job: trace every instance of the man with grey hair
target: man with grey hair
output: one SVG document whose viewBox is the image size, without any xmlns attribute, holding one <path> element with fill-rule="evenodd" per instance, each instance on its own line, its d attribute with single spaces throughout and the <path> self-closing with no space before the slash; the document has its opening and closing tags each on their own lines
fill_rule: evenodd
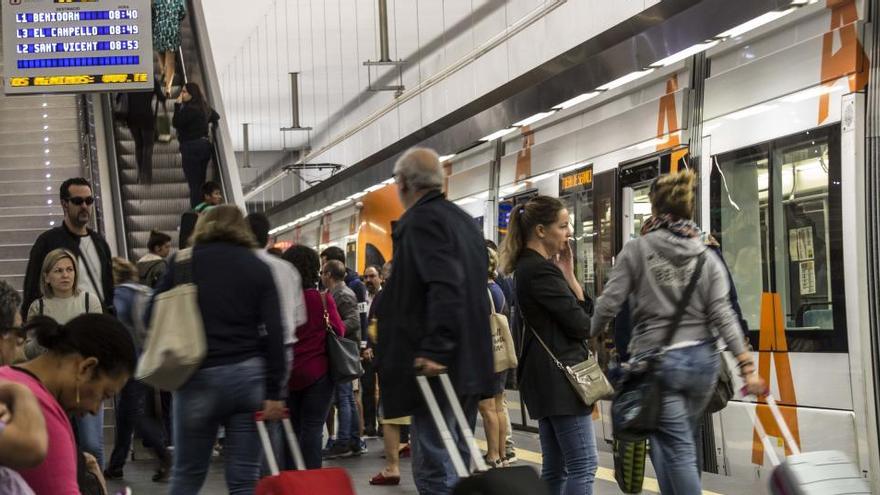
<svg viewBox="0 0 880 495">
<path fill-rule="evenodd" d="M 442 191 L 444 176 L 437 154 L 430 149 L 416 148 L 405 152 L 395 165 L 394 174 L 400 198 L 407 211 L 393 228 L 394 252 L 394 275 L 387 283 L 376 311 L 379 328 L 377 352 L 384 417 L 394 418 L 412 415 L 413 477 L 420 494 L 443 495 L 451 493 L 458 479 L 439 432 L 425 406 L 415 380 L 417 374 L 433 376 L 448 372 L 471 428 L 475 425 L 478 399 L 491 395 L 493 386 L 493 356 L 489 324 L 489 301 L 487 290 L 488 257 L 482 234 L 468 214 L 446 199 Z M 442 393 L 436 393 L 443 416 L 451 425 L 454 417 L 449 403 Z M 470 458 L 466 442 L 458 430 L 453 427 L 452 434 L 463 458 Z"/>
</svg>

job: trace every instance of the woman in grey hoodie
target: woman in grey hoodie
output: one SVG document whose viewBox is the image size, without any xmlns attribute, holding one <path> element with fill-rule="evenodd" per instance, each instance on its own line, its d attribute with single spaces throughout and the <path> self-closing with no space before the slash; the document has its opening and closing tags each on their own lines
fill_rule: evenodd
<svg viewBox="0 0 880 495">
<path fill-rule="evenodd" d="M 751 354 L 745 346 L 739 321 L 730 303 L 727 273 L 719 257 L 707 252 L 699 228 L 693 221 L 695 174 L 689 170 L 678 174 L 664 176 L 653 183 L 649 195 L 652 205 L 652 217 L 643 225 L 641 237 L 628 242 L 621 251 L 601 297 L 597 300 L 591 326 L 593 336 L 601 332 L 631 294 L 633 329 L 628 353 L 636 360 L 660 350 L 675 314 L 677 305 L 696 270 L 699 258 L 703 257 L 703 266 L 692 297 L 686 306 L 657 370 L 663 386 L 662 406 L 657 430 L 650 436 L 652 461 L 656 469 L 662 494 L 696 495 L 701 491 L 696 459 L 696 439 L 699 421 L 717 382 L 720 362 L 715 329 L 738 361 L 738 368 L 750 393 L 763 394 L 767 386 L 759 376 Z"/>
</svg>

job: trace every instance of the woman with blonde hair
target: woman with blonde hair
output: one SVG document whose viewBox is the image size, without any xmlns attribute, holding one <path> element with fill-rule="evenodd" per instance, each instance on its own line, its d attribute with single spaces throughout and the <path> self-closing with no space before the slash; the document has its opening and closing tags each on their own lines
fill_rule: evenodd
<svg viewBox="0 0 880 495">
<path fill-rule="evenodd" d="M 482 418 L 486 434 L 487 446 L 486 462 L 492 467 L 502 467 L 508 464 L 505 460 L 507 429 L 507 412 L 504 406 L 504 390 L 507 379 L 508 369 L 495 374 L 495 382 L 492 396 L 484 398 L 479 402 L 479 411 Z M 500 287 L 495 281 L 498 264 L 498 255 L 492 248 L 488 248 L 488 295 L 491 299 L 492 306 L 495 313 L 506 314 L 508 313 L 505 297 Z"/>
<path fill-rule="evenodd" d="M 282 392 L 288 372 L 284 344 L 284 335 L 278 295 L 270 269 L 253 251 L 257 244 L 249 225 L 238 208 L 232 205 L 221 205 L 209 210 L 198 219 L 193 236 L 193 246 L 189 263 L 192 282 L 198 287 L 198 301 L 206 337 L 207 353 L 201 366 L 184 385 L 175 392 L 172 410 L 175 453 L 172 467 L 171 495 L 189 495 L 200 491 L 210 466 L 211 454 L 219 427 L 224 425 L 226 433 L 226 481 L 229 494 L 252 494 L 259 478 L 262 454 L 254 417 L 254 412 L 263 411 L 266 420 L 280 420 L 284 407 Z M 179 267 L 174 259 L 156 289 L 157 294 L 170 290 Z M 185 250 L 176 255 L 191 254 Z"/>
<path fill-rule="evenodd" d="M 50 317 L 60 325 L 65 324 L 77 316 L 88 313 L 103 313 L 100 299 L 95 295 L 83 290 L 79 289 L 78 267 L 75 254 L 67 250 L 59 248 L 51 251 L 45 257 L 41 270 L 40 281 L 41 297 L 33 301 L 28 310 L 28 321 L 38 316 Z M 103 410 L 99 410 L 96 414 L 85 415 L 75 418 L 77 437 L 81 449 L 95 457 L 99 466 L 103 466 L 104 449 L 103 434 Z M 33 331 L 29 333 L 25 346 L 25 357 L 31 360 L 45 353 L 46 349 L 39 344 Z"/>
<path fill-rule="evenodd" d="M 38 315 L 50 317 L 62 324 L 83 313 L 102 313 L 101 302 L 97 296 L 86 291 L 80 290 L 78 285 L 79 277 L 76 256 L 68 250 L 59 248 L 48 253 L 43 262 L 41 272 L 40 287 L 42 296 L 33 302 L 28 309 L 28 319 Z M 27 357 L 31 359 L 42 352 L 34 347 L 35 341 L 31 340 L 30 349 L 26 348 Z"/>
<path fill-rule="evenodd" d="M 597 335 L 618 312 L 630 293 L 632 329 L 629 350 L 631 364 L 653 358 L 657 360 L 653 368 L 662 386 L 661 404 L 658 422 L 650 438 L 650 454 L 654 466 L 663 466 L 656 472 L 663 494 L 685 494 L 700 493 L 701 488 L 697 457 L 699 421 L 716 385 L 720 363 L 717 341 L 721 337 L 736 358 L 739 370 L 749 392 L 755 394 L 763 394 L 767 385 L 759 376 L 751 353 L 745 346 L 739 321 L 730 302 L 727 270 L 719 257 L 708 252 L 698 225 L 693 221 L 695 174 L 690 171 L 660 177 L 652 183 L 649 194 L 653 215 L 642 225 L 641 236 L 626 243 L 618 256 L 602 295 L 597 301 L 592 322 L 592 334 Z M 678 306 L 691 284 L 693 292 L 686 304 Z"/>
</svg>

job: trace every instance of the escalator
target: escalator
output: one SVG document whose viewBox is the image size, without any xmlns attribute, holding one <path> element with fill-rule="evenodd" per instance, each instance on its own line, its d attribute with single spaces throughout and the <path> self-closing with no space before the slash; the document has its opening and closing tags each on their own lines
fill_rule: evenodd
<svg viewBox="0 0 880 495">
<path fill-rule="evenodd" d="M 181 215 L 189 209 L 189 191 L 184 175 L 176 135 L 167 143 L 155 142 L 153 151 L 152 180 L 150 184 L 139 184 L 133 137 L 124 122 L 114 118 L 111 111 L 110 96 L 104 98 L 104 116 L 107 127 L 107 140 L 111 157 L 111 175 L 116 187 L 114 196 L 115 206 L 122 215 L 116 215 L 117 237 L 120 252 L 126 252 L 130 261 L 135 262 L 148 252 L 147 245 L 151 229 L 171 235 L 172 245 L 177 246 Z M 198 15 L 193 15 L 193 1 L 187 3 L 189 15 L 181 24 L 181 50 L 178 54 L 177 68 L 172 98 L 163 103 L 169 116 L 173 116 L 174 100 L 184 82 L 197 82 L 201 87 L 216 110 L 220 105 L 216 84 L 208 84 L 204 66 L 214 67 L 203 62 L 206 46 L 201 46 L 198 33 L 205 33 L 204 26 L 198 26 Z M 231 187 L 237 180 L 237 170 L 227 171 L 226 162 L 235 170 L 234 155 L 222 145 L 230 142 L 222 130 L 214 129 L 213 139 L 215 159 L 209 164 L 208 179 L 217 181 L 223 186 L 225 199 L 240 197 L 240 185 Z M 163 114 L 162 103 L 158 103 L 158 113 Z"/>
</svg>

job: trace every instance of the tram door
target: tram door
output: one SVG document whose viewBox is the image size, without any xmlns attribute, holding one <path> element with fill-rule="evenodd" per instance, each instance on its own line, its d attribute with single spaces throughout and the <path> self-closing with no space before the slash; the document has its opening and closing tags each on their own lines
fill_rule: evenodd
<svg viewBox="0 0 880 495">
<path fill-rule="evenodd" d="M 594 228 L 592 164 L 577 170 L 561 174 L 559 180 L 560 199 L 565 206 L 569 213 L 569 219 L 573 234 L 571 244 L 574 260 L 575 275 L 586 288 L 588 297 L 595 298 Z"/>
<path fill-rule="evenodd" d="M 643 223 L 651 216 L 651 205 L 648 196 L 652 181 L 660 175 L 663 168 L 668 172 L 669 154 L 651 158 L 633 163 L 622 165 L 619 171 L 619 178 L 621 213 L 620 247 L 630 240 L 639 237 Z"/>
</svg>

